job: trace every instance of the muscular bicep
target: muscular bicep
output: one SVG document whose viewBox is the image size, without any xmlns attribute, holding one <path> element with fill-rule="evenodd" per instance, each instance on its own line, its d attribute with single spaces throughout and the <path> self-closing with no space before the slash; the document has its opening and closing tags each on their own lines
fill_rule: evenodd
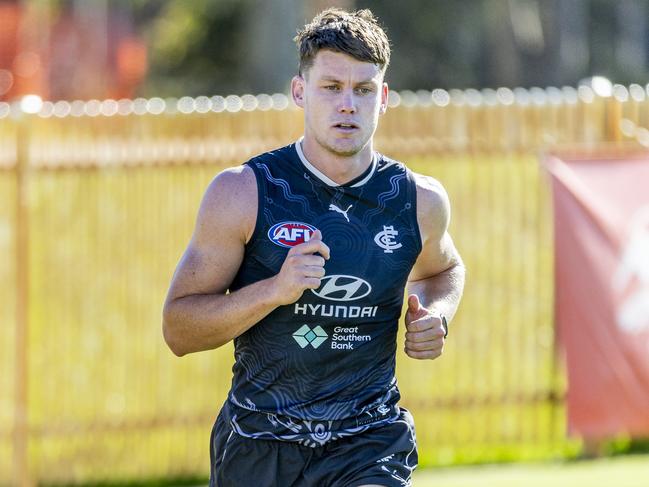
<svg viewBox="0 0 649 487">
<path fill-rule="evenodd" d="M 461 262 L 460 258 L 451 237 L 448 232 L 444 232 L 441 238 L 437 239 L 430 239 L 426 241 L 418 258 L 408 278 L 408 281 L 416 281 L 428 278 L 439 274 L 457 265 Z"/>
<path fill-rule="evenodd" d="M 231 284 L 242 262 L 246 242 L 252 233 L 256 216 L 256 187 L 252 171 L 248 168 L 236 168 L 222 173 L 211 182 L 201 203 L 192 238 L 177 267 L 172 280 L 167 299 L 168 301 L 190 295 L 201 294 L 224 294 Z"/>
<path fill-rule="evenodd" d="M 219 235 L 208 245 L 200 243 L 193 239 L 185 251 L 174 274 L 169 291 L 169 298 L 173 299 L 196 294 L 220 294 L 225 293 L 234 278 L 243 258 L 243 247 L 229 235 Z"/>
<path fill-rule="evenodd" d="M 450 205 L 447 194 L 439 182 L 427 176 L 417 175 L 417 218 L 422 241 L 422 250 L 409 276 L 409 281 L 417 281 L 437 275 L 451 268 L 461 262 L 460 258 L 448 230 L 450 219 Z"/>
</svg>

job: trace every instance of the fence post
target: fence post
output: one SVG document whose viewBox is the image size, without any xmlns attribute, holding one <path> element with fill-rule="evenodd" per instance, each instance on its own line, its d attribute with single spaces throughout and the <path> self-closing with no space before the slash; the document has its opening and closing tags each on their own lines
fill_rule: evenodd
<svg viewBox="0 0 649 487">
<path fill-rule="evenodd" d="M 15 242 L 16 262 L 15 283 L 16 287 L 15 336 L 14 413 L 13 444 L 14 486 L 27 487 L 32 485 L 28 462 L 28 356 L 29 292 L 29 189 L 28 185 L 29 155 L 29 116 L 19 111 L 17 117 L 16 156 L 15 174 L 16 178 L 16 223 Z"/>
</svg>

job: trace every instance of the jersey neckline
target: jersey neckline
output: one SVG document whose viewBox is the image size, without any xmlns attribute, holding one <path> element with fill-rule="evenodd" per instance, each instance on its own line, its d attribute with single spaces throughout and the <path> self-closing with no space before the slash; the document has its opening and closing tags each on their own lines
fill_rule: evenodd
<svg viewBox="0 0 649 487">
<path fill-rule="evenodd" d="M 370 180 L 376 170 L 377 164 L 377 153 L 373 151 L 371 165 L 360 175 L 348 182 L 343 184 L 337 183 L 331 179 L 319 170 L 312 164 L 308 160 L 304 154 L 302 148 L 303 136 L 294 143 L 299 158 L 301 162 L 307 170 L 323 183 L 331 187 L 360 187 Z"/>
</svg>

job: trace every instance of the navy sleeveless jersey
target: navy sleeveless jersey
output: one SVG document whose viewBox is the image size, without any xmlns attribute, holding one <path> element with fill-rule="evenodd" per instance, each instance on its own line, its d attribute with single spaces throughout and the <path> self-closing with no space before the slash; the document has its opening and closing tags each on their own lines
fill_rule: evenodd
<svg viewBox="0 0 649 487">
<path fill-rule="evenodd" d="M 416 189 L 412 173 L 401 163 L 374 152 L 372 163 L 366 172 L 345 185 L 336 185 L 307 161 L 298 142 L 247 161 L 254 172 L 258 190 L 258 212 L 254 233 L 246 246 L 243 262 L 230 288 L 234 290 L 278 274 L 291 247 L 308 240 L 317 228 L 331 251 L 320 288 L 306 291 L 296 303 L 279 307 L 235 340 L 235 361 L 232 387 L 223 412 L 239 434 L 255 438 L 274 438 L 315 446 L 397 418 L 399 394 L 395 377 L 396 340 L 407 278 L 422 246 L 416 216 Z"/>
</svg>

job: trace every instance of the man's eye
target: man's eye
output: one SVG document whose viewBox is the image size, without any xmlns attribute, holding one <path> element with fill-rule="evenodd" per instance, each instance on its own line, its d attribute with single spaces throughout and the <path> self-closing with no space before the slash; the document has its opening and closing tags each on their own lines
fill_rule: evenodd
<svg viewBox="0 0 649 487">
<path fill-rule="evenodd" d="M 334 91 L 338 90 L 338 86 L 336 85 L 327 85 L 326 84 L 325 89 L 329 90 Z"/>
<path fill-rule="evenodd" d="M 364 95 L 368 94 L 372 92 L 372 89 L 370 88 L 359 88 L 358 87 L 357 92 Z"/>
</svg>

